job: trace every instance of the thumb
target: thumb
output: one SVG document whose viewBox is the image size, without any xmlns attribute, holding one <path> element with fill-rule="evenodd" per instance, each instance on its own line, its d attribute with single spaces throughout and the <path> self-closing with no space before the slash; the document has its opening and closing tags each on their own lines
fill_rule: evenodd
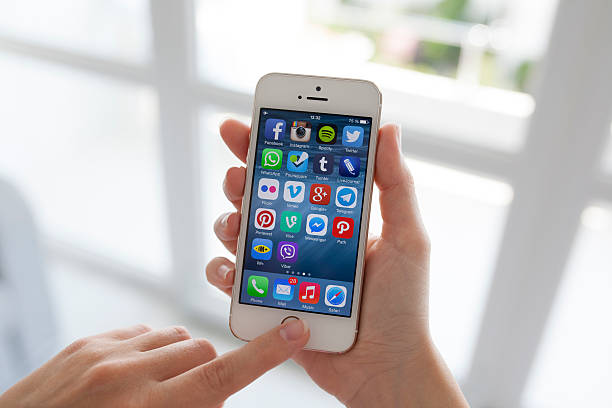
<svg viewBox="0 0 612 408">
<path fill-rule="evenodd" d="M 383 222 L 382 236 L 390 241 L 395 241 L 401 244 L 406 244 L 414 239 L 426 236 L 419 211 L 412 175 L 406 165 L 400 148 L 401 140 L 401 132 L 399 126 L 389 124 L 382 127 L 379 132 L 375 170 L 375 180 L 380 192 L 380 205 Z"/>
<path fill-rule="evenodd" d="M 199 406 L 203 404 L 206 406 L 220 404 L 231 395 L 240 390 L 274 367 L 291 358 L 293 354 L 302 349 L 309 339 L 309 329 L 303 320 L 292 319 L 258 337 L 241 348 L 225 354 L 214 360 L 170 380 L 175 382 L 173 389 L 168 393 L 174 395 L 173 402 L 182 402 L 176 406 Z"/>
</svg>

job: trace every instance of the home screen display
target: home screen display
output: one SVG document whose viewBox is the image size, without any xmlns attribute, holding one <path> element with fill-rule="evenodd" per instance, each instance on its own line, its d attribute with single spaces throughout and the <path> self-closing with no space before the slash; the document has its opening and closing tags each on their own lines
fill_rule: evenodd
<svg viewBox="0 0 612 408">
<path fill-rule="evenodd" d="M 255 163 L 239 303 L 350 317 L 356 268 L 371 123 L 371 118 L 262 108 L 260 112 Z"/>
</svg>

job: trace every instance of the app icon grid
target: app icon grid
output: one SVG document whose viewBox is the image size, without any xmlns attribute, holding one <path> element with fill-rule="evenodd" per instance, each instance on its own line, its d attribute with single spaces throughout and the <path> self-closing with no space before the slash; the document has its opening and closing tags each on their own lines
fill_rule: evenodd
<svg viewBox="0 0 612 408">
<path fill-rule="evenodd" d="M 254 239 L 269 239 L 272 243 L 271 257 L 267 259 L 251 247 L 249 252 L 245 251 L 244 270 L 257 274 L 269 274 L 270 282 L 294 274 L 299 280 L 309 279 L 321 285 L 320 301 L 309 311 L 350 316 L 350 309 L 330 312 L 331 306 L 324 304 L 324 290 L 329 283 L 347 287 L 349 306 L 354 275 L 367 163 L 370 123 L 356 125 L 349 121 L 361 119 L 349 116 L 266 109 L 269 117 L 273 119 L 266 133 L 266 119 L 260 120 L 259 124 L 255 166 L 247 235 L 247 242 L 252 243 Z M 339 217 L 352 218 L 352 230 L 351 238 L 339 238 L 333 235 L 334 220 Z M 274 210 L 274 224 L 272 229 L 257 228 L 256 211 L 260 209 Z M 309 125 L 309 138 L 305 129 L 298 141 L 291 138 L 292 125 L 305 125 Z M 261 179 L 269 179 L 265 185 L 269 190 L 262 193 L 268 200 L 258 197 L 255 191 Z M 317 193 L 326 193 L 321 201 L 313 202 L 312 185 L 326 186 Z M 263 304 L 274 307 L 273 301 L 281 301 L 271 296 L 274 290 L 272 283 Z M 286 308 L 300 307 L 296 292 L 291 301 L 286 301 Z M 354 195 L 343 194 L 338 203 L 338 190 L 355 191 Z M 325 126 L 327 134 L 323 141 L 319 135 L 319 130 Z M 352 145 L 346 143 L 346 132 L 352 133 Z M 241 303 L 249 295 L 241 291 Z M 277 130 L 274 137 L 270 136 L 275 126 Z M 363 134 L 359 131 L 355 127 L 363 128 Z M 316 220 L 310 225 L 308 218 Z M 286 219 L 286 214 L 291 214 L 292 218 Z M 246 290 L 248 284 L 241 287 Z M 269 198 L 276 195 L 276 199 Z"/>
</svg>

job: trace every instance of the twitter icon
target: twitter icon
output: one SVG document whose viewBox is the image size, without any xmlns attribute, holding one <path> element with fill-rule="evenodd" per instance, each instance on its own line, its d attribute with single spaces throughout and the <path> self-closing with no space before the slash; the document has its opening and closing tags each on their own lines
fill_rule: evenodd
<svg viewBox="0 0 612 408">
<path fill-rule="evenodd" d="M 344 126 L 342 134 L 342 145 L 349 147 L 361 147 L 363 143 L 364 131 L 363 127 L 355 126 Z"/>
</svg>

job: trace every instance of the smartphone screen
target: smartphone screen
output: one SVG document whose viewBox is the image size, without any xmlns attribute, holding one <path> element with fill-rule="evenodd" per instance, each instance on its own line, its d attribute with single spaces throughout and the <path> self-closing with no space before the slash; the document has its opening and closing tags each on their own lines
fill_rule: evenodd
<svg viewBox="0 0 612 408">
<path fill-rule="evenodd" d="M 240 303 L 268 307 L 350 317 L 355 279 L 372 118 L 333 114 L 261 108 L 257 133 L 255 166 L 253 175 L 243 267 L 242 281 L 240 287 Z"/>
</svg>

